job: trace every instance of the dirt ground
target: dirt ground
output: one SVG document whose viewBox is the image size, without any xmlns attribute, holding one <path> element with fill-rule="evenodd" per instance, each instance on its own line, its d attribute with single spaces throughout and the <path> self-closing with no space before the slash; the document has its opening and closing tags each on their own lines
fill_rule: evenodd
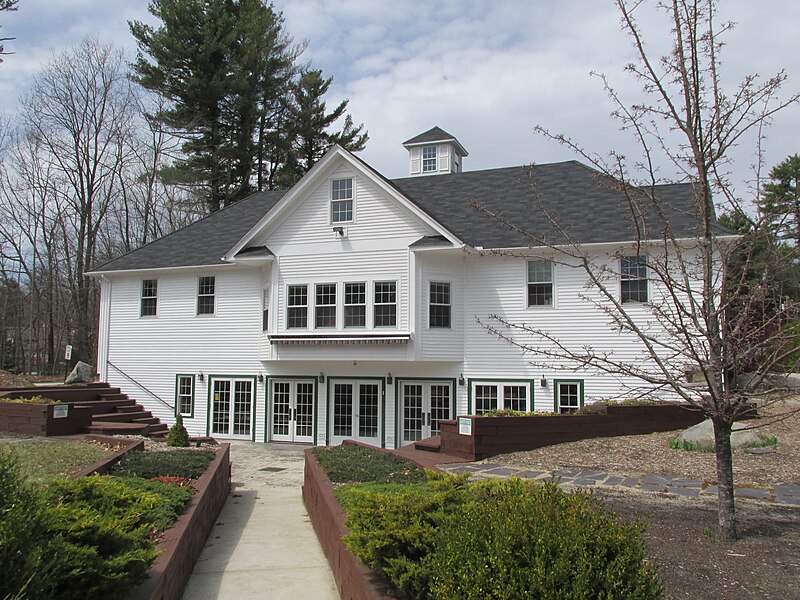
<svg viewBox="0 0 800 600">
<path fill-rule="evenodd" d="M 14 374 L 0 369 L 0 388 L 24 387 L 32 385 L 32 381 L 28 378 L 24 376 Z"/>
<path fill-rule="evenodd" d="M 646 540 L 649 558 L 657 564 L 669 598 L 714 600 L 779 598 L 787 600 L 800 598 L 800 507 L 784 507 L 739 498 L 736 505 L 740 539 L 734 542 L 723 542 L 716 537 L 716 498 L 686 498 L 669 495 L 605 489 L 594 491 L 623 519 L 641 518 L 647 523 Z M 487 461 L 538 470 L 589 468 L 621 475 L 637 476 L 648 473 L 716 482 L 714 454 L 670 449 L 667 440 L 679 432 L 668 433 L 587 440 L 494 457 Z M 751 422 L 759 431 L 778 437 L 778 446 L 773 454 L 750 454 L 744 451 L 734 452 L 734 477 L 737 485 L 772 485 L 780 483 L 800 484 L 800 412 L 777 423 L 776 414 L 800 406 L 796 402 L 776 407 L 761 419 Z"/>
</svg>

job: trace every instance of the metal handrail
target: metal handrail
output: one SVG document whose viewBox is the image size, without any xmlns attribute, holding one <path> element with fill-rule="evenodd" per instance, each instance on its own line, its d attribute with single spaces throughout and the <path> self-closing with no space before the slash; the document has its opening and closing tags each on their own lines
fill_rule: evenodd
<svg viewBox="0 0 800 600">
<path fill-rule="evenodd" d="M 109 361 L 106 361 L 108 365 L 112 367 L 130 381 L 149 394 L 164 405 L 170 409 L 174 411 L 174 406 L 165 401 L 152 391 L 129 375 L 120 368 Z"/>
</svg>

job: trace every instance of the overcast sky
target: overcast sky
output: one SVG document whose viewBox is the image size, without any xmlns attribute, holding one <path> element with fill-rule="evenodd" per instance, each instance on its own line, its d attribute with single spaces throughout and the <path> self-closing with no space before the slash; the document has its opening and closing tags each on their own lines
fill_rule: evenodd
<svg viewBox="0 0 800 600">
<path fill-rule="evenodd" d="M 569 151 L 532 133 L 536 123 L 567 134 L 601 155 L 615 148 L 632 157 L 633 147 L 608 114 L 612 108 L 592 70 L 606 74 L 627 99 L 641 98 L 638 85 L 622 72 L 624 64 L 633 58 L 632 46 L 620 30 L 618 16 L 611 0 L 436 0 L 429 2 L 394 0 L 275 0 L 276 9 L 283 11 L 287 31 L 298 41 L 308 40 L 304 59 L 334 78 L 329 100 L 350 98 L 349 109 L 356 123 L 364 122 L 371 138 L 361 157 L 388 177 L 407 176 L 407 156 L 401 142 L 436 125 L 456 136 L 469 152 L 464 170 L 550 162 L 575 158 Z M 6 43 L 6 50 L 17 52 L 0 65 L 0 111 L 13 118 L 18 96 L 51 54 L 92 34 L 123 47 L 132 57 L 136 48 L 127 26 L 128 19 L 156 23 L 146 10 L 146 0 L 20 0 L 17 13 L 0 13 L 1 37 L 15 36 L 18 40 Z M 720 19 L 737 21 L 737 27 L 728 37 L 723 55 L 726 84 L 736 83 L 748 72 L 768 76 L 785 67 L 790 76 L 787 92 L 800 89 L 797 28 L 800 23 L 800 2 L 793 0 L 722 0 Z M 776 116 L 765 146 L 768 167 L 799 151 L 800 111 L 796 106 Z M 753 145 L 751 139 L 740 146 L 735 173 L 740 193 L 745 193 L 744 180 L 752 177 Z M 641 18 L 654 49 L 664 49 L 669 33 L 664 22 L 642 13 Z"/>
</svg>

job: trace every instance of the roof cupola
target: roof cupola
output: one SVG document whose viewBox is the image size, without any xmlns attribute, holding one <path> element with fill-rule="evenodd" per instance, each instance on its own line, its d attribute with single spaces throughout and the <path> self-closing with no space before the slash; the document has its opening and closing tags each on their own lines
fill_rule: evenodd
<svg viewBox="0 0 800 600">
<path fill-rule="evenodd" d="M 422 176 L 452 173 L 458 173 L 462 171 L 462 159 L 469 154 L 455 137 L 441 129 L 437 126 L 404 142 L 403 146 L 409 150 L 410 170 L 410 176 Z"/>
</svg>

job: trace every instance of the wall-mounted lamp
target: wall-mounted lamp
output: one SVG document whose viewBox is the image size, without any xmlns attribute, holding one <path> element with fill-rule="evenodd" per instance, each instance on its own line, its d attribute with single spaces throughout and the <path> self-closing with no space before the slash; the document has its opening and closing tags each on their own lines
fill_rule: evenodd
<svg viewBox="0 0 800 600">
<path fill-rule="evenodd" d="M 204 381 L 204 377 L 205 377 L 203 372 L 201 370 L 198 375 L 198 378 L 200 382 Z"/>
<path fill-rule="evenodd" d="M 463 373 L 462 372 L 459 376 L 458 381 L 458 385 L 460 386 L 464 386 L 465 384 L 465 379 L 463 375 Z"/>
<path fill-rule="evenodd" d="M 548 382 L 547 380 L 543 375 L 540 380 L 540 385 L 542 388 L 546 388 L 548 384 Z"/>
<path fill-rule="evenodd" d="M 388 385 L 392 385 L 393 383 L 393 378 L 391 373 L 389 372 L 387 375 L 386 382 Z"/>
<path fill-rule="evenodd" d="M 263 383 L 264 381 L 264 377 L 263 373 L 259 373 L 258 376 L 258 381 L 259 383 Z"/>
<path fill-rule="evenodd" d="M 323 372 L 320 372 L 318 378 L 318 382 L 320 383 L 324 383 L 325 381 L 325 376 Z"/>
<path fill-rule="evenodd" d="M 338 237 L 344 237 L 344 228 L 341 226 L 335 226 L 333 227 L 333 231 L 337 236 Z"/>
</svg>

